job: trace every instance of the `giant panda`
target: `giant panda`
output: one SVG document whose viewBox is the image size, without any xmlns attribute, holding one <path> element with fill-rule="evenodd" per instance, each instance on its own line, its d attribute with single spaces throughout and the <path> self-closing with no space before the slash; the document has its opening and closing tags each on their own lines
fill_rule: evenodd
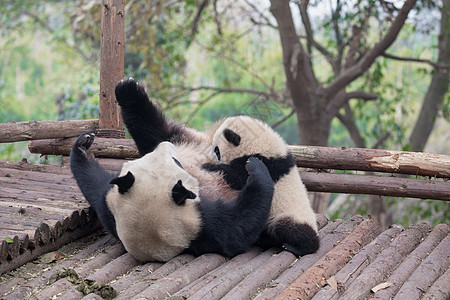
<svg viewBox="0 0 450 300">
<path fill-rule="evenodd" d="M 122 81 L 116 86 L 115 93 L 125 125 L 135 142 L 140 154 L 144 155 L 154 150 L 158 144 L 164 141 L 171 141 L 178 150 L 180 161 L 188 173 L 197 178 L 200 183 L 199 194 L 212 199 L 220 196 L 226 201 L 233 201 L 246 182 L 247 176 L 244 169 L 246 158 L 253 151 L 263 160 L 270 171 L 275 182 L 277 205 L 271 208 L 271 222 L 268 230 L 263 233 L 259 241 L 262 246 L 281 245 L 298 256 L 314 252 L 318 249 L 319 245 L 315 215 L 310 206 L 305 188 L 299 177 L 293 158 L 288 152 L 285 142 L 272 130 L 267 125 L 255 126 L 260 123 L 248 122 L 249 130 L 256 129 L 255 134 L 260 134 L 259 139 L 252 141 L 258 135 L 252 136 L 233 127 L 235 131 L 227 130 L 227 126 L 234 118 L 226 118 L 218 121 L 206 131 L 200 132 L 166 118 L 162 112 L 149 98 L 144 88 L 132 78 Z M 218 149 L 225 146 L 218 156 L 214 151 L 215 159 L 221 156 L 221 165 L 209 154 L 211 149 Z M 245 120 L 250 120 L 243 116 L 237 116 L 243 121 L 239 125 L 246 126 Z M 253 142 L 253 149 L 242 147 Z M 220 138 L 224 138 L 220 146 L 218 142 Z M 233 146 L 229 149 L 228 142 Z"/>
<path fill-rule="evenodd" d="M 211 154 L 216 162 L 204 164 L 202 168 L 221 174 L 232 189 L 237 190 L 242 190 L 248 175 L 245 169 L 245 162 L 248 158 L 253 156 L 262 160 L 267 167 L 274 182 L 274 195 L 267 229 L 262 236 L 259 243 L 266 246 L 282 246 L 287 250 L 299 256 L 316 252 L 319 247 L 319 239 L 317 233 L 317 227 L 316 216 L 310 205 L 306 189 L 300 178 L 293 156 L 289 153 L 285 142 L 272 128 L 262 121 L 242 115 L 227 118 L 223 120 L 213 136 Z"/>
<path fill-rule="evenodd" d="M 267 223 L 273 194 L 273 183 L 267 168 L 258 158 L 250 157 L 246 163 L 248 179 L 234 201 L 230 202 L 217 198 L 206 198 L 201 195 L 199 181 L 185 170 L 180 162 L 176 147 L 169 142 L 161 141 L 155 149 L 138 159 L 124 163 L 119 175 L 106 172 L 87 152 L 94 140 L 94 133 L 88 132 L 78 137 L 72 148 L 70 168 L 83 194 L 95 211 L 104 227 L 122 242 L 127 251 L 140 261 L 166 261 L 183 252 L 190 253 L 197 256 L 211 251 L 231 257 L 243 252 L 256 242 Z"/>
</svg>

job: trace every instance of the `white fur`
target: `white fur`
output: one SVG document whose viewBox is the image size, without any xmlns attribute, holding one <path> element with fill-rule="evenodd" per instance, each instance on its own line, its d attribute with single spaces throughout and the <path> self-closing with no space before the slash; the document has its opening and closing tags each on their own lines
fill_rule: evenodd
<svg viewBox="0 0 450 300">
<path fill-rule="evenodd" d="M 119 176 L 125 175 L 129 171 L 135 176 L 135 182 L 129 191 L 124 194 L 120 194 L 116 185 L 108 193 L 106 197 L 107 204 L 115 218 L 118 235 L 127 251 L 137 259 L 143 261 L 155 260 L 160 261 L 166 261 L 182 252 L 199 233 L 201 225 L 200 214 L 196 205 L 200 198 L 187 199 L 185 205 L 177 206 L 172 199 L 172 187 L 181 179 L 184 187 L 198 195 L 199 187 L 198 181 L 175 163 L 172 157 L 178 158 L 177 149 L 170 142 L 163 142 L 152 152 L 138 159 L 125 163 Z"/>
<path fill-rule="evenodd" d="M 220 150 L 221 159 L 220 163 L 228 164 L 234 159 L 248 155 L 260 154 L 268 158 L 274 158 L 285 157 L 288 153 L 287 145 L 283 139 L 269 126 L 265 123 L 247 116 L 237 116 L 228 118 L 222 121 L 221 125 L 213 136 L 211 152 L 211 156 L 214 157 L 216 162 L 220 162 L 214 152 L 216 145 Z M 272 229 L 272 224 L 284 217 L 289 217 L 300 223 L 305 223 L 309 225 L 317 232 L 316 216 L 311 207 L 306 188 L 301 180 L 297 167 L 293 167 L 290 172 L 277 181 L 274 187 L 274 194 L 271 209 L 268 230 Z M 238 134 L 241 138 L 239 146 L 235 146 L 225 139 L 223 131 L 228 128 Z"/>
</svg>

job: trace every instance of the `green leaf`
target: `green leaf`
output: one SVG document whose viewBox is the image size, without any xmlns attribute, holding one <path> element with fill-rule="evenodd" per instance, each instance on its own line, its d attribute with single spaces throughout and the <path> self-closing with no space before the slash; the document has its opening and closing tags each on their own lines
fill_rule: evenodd
<svg viewBox="0 0 450 300">
<path fill-rule="evenodd" d="M 10 244 L 12 244 L 13 243 L 13 239 L 11 238 L 5 238 L 5 241 Z"/>
</svg>

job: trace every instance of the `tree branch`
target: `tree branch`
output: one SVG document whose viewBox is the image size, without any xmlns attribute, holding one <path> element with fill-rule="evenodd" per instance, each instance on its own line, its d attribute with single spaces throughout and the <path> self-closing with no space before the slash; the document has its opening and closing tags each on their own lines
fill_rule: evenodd
<svg viewBox="0 0 450 300">
<path fill-rule="evenodd" d="M 356 90 L 358 91 L 354 91 L 346 93 L 345 96 L 347 100 L 354 99 L 371 100 L 375 100 L 379 97 L 377 95 L 373 93 L 369 93 L 364 91 Z"/>
<path fill-rule="evenodd" d="M 441 64 L 434 62 L 430 60 L 421 59 L 408 57 L 401 57 L 386 53 L 385 51 L 382 55 L 382 56 L 387 58 L 401 61 L 414 62 L 429 64 L 431 66 L 437 69 L 449 69 L 450 67 L 450 65 L 446 64 Z"/>
<path fill-rule="evenodd" d="M 353 113 L 348 103 L 344 104 L 345 116 L 340 113 L 337 114 L 337 117 L 347 130 L 349 132 L 350 136 L 356 147 L 362 148 L 366 148 L 366 143 L 361 135 L 354 118 Z"/>
<path fill-rule="evenodd" d="M 292 109 L 292 110 L 289 114 L 285 116 L 280 120 L 271 125 L 271 129 L 272 127 L 273 129 L 277 127 L 287 120 L 288 119 L 295 113 L 295 109 Z"/>
<path fill-rule="evenodd" d="M 308 51 L 310 57 L 312 52 L 311 47 L 315 47 L 325 58 L 330 64 L 335 71 L 336 67 L 336 62 L 331 53 L 329 52 L 321 45 L 315 40 L 308 13 L 307 8 L 309 1 L 302 0 L 298 3 L 298 7 L 300 12 L 302 22 L 305 28 Z"/>
<path fill-rule="evenodd" d="M 268 17 L 263 14 L 254 4 L 247 0 L 245 0 L 246 4 L 251 7 L 254 11 L 258 13 L 259 17 L 260 17 L 266 22 L 260 22 L 256 21 L 253 17 L 250 18 L 251 22 L 255 24 L 256 25 L 263 25 L 268 26 L 274 29 L 278 30 L 278 27 L 271 22 Z"/>
<path fill-rule="evenodd" d="M 403 6 L 386 34 L 373 48 L 366 52 L 356 64 L 350 67 L 340 75 L 327 87 L 324 90 L 325 97 L 328 99 L 355 79 L 361 75 L 372 65 L 376 58 L 385 52 L 385 50 L 389 48 L 395 40 L 403 26 L 411 9 L 412 9 L 416 2 L 416 0 L 406 0 Z"/>
</svg>

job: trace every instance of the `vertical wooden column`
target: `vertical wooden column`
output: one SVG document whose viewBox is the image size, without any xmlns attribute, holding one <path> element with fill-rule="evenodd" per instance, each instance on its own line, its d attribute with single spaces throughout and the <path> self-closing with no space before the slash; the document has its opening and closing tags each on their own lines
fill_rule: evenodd
<svg viewBox="0 0 450 300">
<path fill-rule="evenodd" d="M 97 132 L 98 136 L 116 138 L 121 138 L 125 137 L 124 125 L 121 118 L 119 106 L 117 104 L 114 91 L 116 85 L 124 76 L 124 9 L 124 0 L 103 0 L 101 23 L 101 42 L 100 83 L 99 116 L 99 128 Z"/>
</svg>

